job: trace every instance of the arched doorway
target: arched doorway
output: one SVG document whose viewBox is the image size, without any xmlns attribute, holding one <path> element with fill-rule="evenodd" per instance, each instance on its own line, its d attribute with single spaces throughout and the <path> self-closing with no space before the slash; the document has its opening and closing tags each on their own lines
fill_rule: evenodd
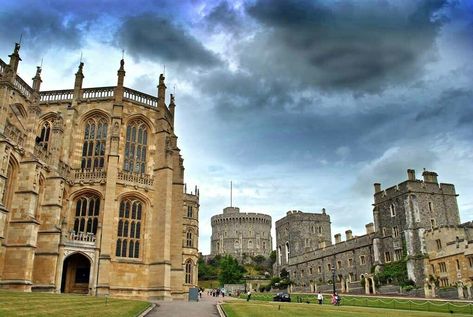
<svg viewBox="0 0 473 317">
<path fill-rule="evenodd" d="M 74 253 L 66 258 L 63 264 L 63 268 L 61 284 L 61 293 L 67 293 L 88 294 L 89 290 L 90 272 L 91 264 L 90 260 L 85 256 L 79 253 Z"/>
</svg>

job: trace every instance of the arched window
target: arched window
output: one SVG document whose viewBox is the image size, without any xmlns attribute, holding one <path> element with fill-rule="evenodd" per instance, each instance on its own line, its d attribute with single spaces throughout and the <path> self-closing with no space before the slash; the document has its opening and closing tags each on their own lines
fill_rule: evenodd
<svg viewBox="0 0 473 317">
<path fill-rule="evenodd" d="M 47 121 L 44 121 L 41 127 L 41 128 L 39 136 L 36 137 L 36 143 L 42 147 L 43 147 L 43 149 L 47 150 L 50 142 L 51 128 L 51 122 Z"/>
<path fill-rule="evenodd" d="M 91 233 L 95 235 L 97 231 L 99 214 L 100 208 L 100 197 L 93 195 L 89 196 L 83 196 L 78 199 L 76 203 L 76 208 L 74 222 L 74 229 L 73 229 L 75 233 Z"/>
<path fill-rule="evenodd" d="M 143 207 L 141 202 L 137 200 L 125 199 L 121 201 L 119 209 L 119 219 L 117 231 L 116 256 L 132 258 L 140 258 L 140 242 L 142 222 Z"/>
<path fill-rule="evenodd" d="M 108 125 L 106 120 L 103 118 L 94 119 L 96 118 L 92 118 L 86 121 L 84 132 L 84 137 L 82 153 L 81 166 L 82 169 L 99 169 L 103 168 L 104 164 L 105 151 Z"/>
<path fill-rule="evenodd" d="M 189 247 L 193 247 L 193 240 L 192 233 L 189 229 L 189 231 L 187 231 L 186 236 L 186 246 Z"/>
<path fill-rule="evenodd" d="M 125 157 L 124 162 L 124 170 L 129 172 L 136 173 L 145 173 L 146 166 L 147 146 L 147 129 L 144 123 L 140 121 L 133 121 L 128 124 L 126 132 Z"/>
<path fill-rule="evenodd" d="M 185 263 L 185 283 L 188 284 L 192 284 L 193 276 L 193 264 L 192 260 L 188 259 Z"/>
</svg>

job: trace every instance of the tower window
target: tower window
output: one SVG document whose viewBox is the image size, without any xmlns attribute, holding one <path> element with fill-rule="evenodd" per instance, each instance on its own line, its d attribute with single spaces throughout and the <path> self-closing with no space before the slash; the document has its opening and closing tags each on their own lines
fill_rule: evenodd
<svg viewBox="0 0 473 317">
<path fill-rule="evenodd" d="M 390 211 L 391 217 L 395 217 L 396 215 L 395 205 L 393 204 L 391 204 L 390 207 Z"/>
<path fill-rule="evenodd" d="M 107 130 L 108 126 L 105 119 L 101 118 L 97 119 L 90 119 L 86 122 L 84 132 L 84 138 L 82 150 L 81 167 L 83 169 L 99 169 L 103 168 L 104 164 L 105 151 L 107 135 Z"/>
</svg>

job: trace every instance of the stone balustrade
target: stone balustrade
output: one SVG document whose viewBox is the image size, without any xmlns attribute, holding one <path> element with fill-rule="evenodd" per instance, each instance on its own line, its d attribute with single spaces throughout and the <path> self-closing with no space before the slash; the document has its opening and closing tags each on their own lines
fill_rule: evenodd
<svg viewBox="0 0 473 317">
<path fill-rule="evenodd" d="M 15 88 L 17 88 L 26 98 L 30 98 L 31 94 L 33 93 L 33 89 L 25 82 L 21 78 L 20 76 L 16 75 L 16 77 L 13 84 L 14 84 Z"/>
<path fill-rule="evenodd" d="M 52 102 L 71 101 L 73 98 L 73 90 L 69 89 L 70 90 L 62 90 L 48 91 L 44 91 L 40 92 L 40 102 Z"/>
<path fill-rule="evenodd" d="M 155 107 L 157 107 L 158 99 L 158 98 L 138 91 L 128 88 L 124 87 L 124 99 L 130 101 L 134 102 L 148 106 Z"/>
<path fill-rule="evenodd" d="M 110 87 L 106 87 L 88 88 L 83 89 L 81 98 L 84 99 L 90 100 L 109 99 L 114 97 L 114 93 L 115 87 L 111 86 Z"/>
<path fill-rule="evenodd" d="M 98 183 L 106 182 L 106 171 L 101 169 L 77 169 L 79 170 L 74 170 L 74 179 L 75 183 L 89 183 L 100 182 Z"/>
<path fill-rule="evenodd" d="M 149 186 L 149 187 L 153 186 L 153 179 L 150 175 L 133 173 L 120 170 L 119 169 L 117 177 L 118 181 L 122 181 L 123 183 L 128 185 Z"/>
<path fill-rule="evenodd" d="M 35 144 L 33 151 L 34 156 L 39 159 L 48 164 L 51 165 L 52 161 L 52 157 L 51 152 L 50 152 L 41 144 Z"/>
<path fill-rule="evenodd" d="M 79 232 L 77 233 L 73 230 L 72 230 L 69 235 L 69 240 L 73 241 L 90 242 L 94 242 L 95 244 L 96 238 L 95 234 L 89 232 Z"/>
</svg>

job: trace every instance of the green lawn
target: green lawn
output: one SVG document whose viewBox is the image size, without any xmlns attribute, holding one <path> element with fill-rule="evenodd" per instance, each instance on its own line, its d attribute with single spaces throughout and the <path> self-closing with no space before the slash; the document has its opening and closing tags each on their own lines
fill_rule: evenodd
<svg viewBox="0 0 473 317">
<path fill-rule="evenodd" d="M 150 306 L 149 302 L 141 301 L 118 299 L 80 295 L 16 292 L 0 290 L 0 316 L 7 316 L 11 317 L 22 316 L 42 316 L 46 317 L 65 316 L 71 317 L 80 316 L 93 317 L 91 316 L 121 317 L 136 316 Z"/>
<path fill-rule="evenodd" d="M 387 309 L 364 307 L 340 306 L 307 304 L 289 303 L 278 303 L 258 301 L 242 302 L 228 302 L 222 305 L 228 317 L 285 317 L 289 316 L 294 317 L 314 317 L 312 316 L 322 317 L 398 317 L 402 314 L 402 317 L 433 317 L 462 316 L 469 316 L 462 314 L 457 314 L 415 311 L 410 311 L 391 309 Z"/>
<path fill-rule="evenodd" d="M 377 308 L 383 308 L 401 310 L 423 311 L 430 312 L 451 313 L 468 314 L 473 315 L 473 304 L 468 302 L 450 301 L 432 301 L 419 299 L 419 300 L 392 298 L 367 297 L 342 295 L 341 306 L 353 306 Z M 297 298 L 300 297 L 303 303 L 308 302 L 312 305 L 316 303 L 316 294 L 291 294 L 291 298 L 293 302 L 297 302 Z M 264 293 L 252 294 L 252 300 L 268 301 L 272 301 L 274 294 Z M 324 297 L 324 303 L 330 306 L 330 297 L 326 295 Z M 241 295 L 240 298 L 245 299 L 246 295 Z"/>
</svg>

